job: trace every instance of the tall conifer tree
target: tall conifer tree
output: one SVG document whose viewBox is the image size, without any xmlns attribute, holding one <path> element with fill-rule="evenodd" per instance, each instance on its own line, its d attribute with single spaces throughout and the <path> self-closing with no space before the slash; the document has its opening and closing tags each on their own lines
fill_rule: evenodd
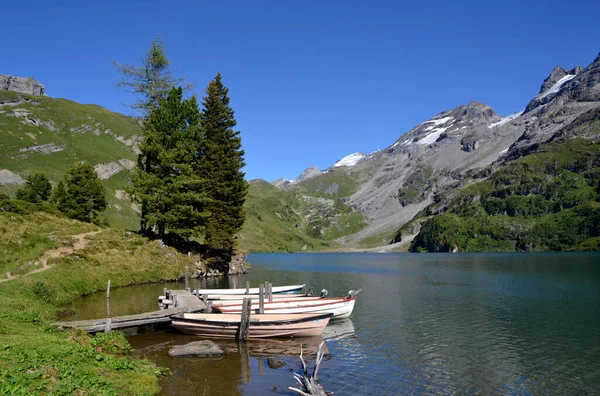
<svg viewBox="0 0 600 396">
<path fill-rule="evenodd" d="M 172 89 L 165 99 L 160 99 L 158 107 L 152 110 L 144 126 L 145 136 L 139 148 L 141 152 L 138 162 L 138 167 L 132 173 L 132 194 L 136 200 L 144 205 L 145 209 L 142 213 L 142 228 L 155 225 L 160 238 L 164 235 L 167 229 L 186 236 L 197 235 L 202 228 L 204 218 L 208 217 L 205 208 L 206 195 L 203 191 L 203 183 L 199 175 L 194 171 L 193 164 L 202 145 L 202 134 L 200 130 L 200 114 L 196 98 L 183 99 L 182 87 Z"/>
<path fill-rule="evenodd" d="M 206 191 L 210 199 L 207 207 L 210 215 L 206 221 L 205 232 L 205 243 L 208 247 L 210 255 L 219 256 L 226 260 L 233 254 L 236 244 L 235 235 L 241 228 L 245 220 L 244 204 L 248 188 L 242 169 L 245 165 L 241 141 L 240 132 L 233 130 L 237 124 L 234 115 L 234 111 L 229 105 L 228 89 L 222 84 L 222 77 L 220 72 L 209 84 L 206 90 L 207 95 L 202 102 L 201 124 L 204 138 L 200 159 L 197 165 L 199 173 L 206 182 Z"/>
</svg>

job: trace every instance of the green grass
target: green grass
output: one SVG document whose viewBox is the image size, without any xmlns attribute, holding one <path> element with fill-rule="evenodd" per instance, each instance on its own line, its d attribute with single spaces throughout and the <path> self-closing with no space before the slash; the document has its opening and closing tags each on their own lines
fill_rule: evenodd
<svg viewBox="0 0 600 396">
<path fill-rule="evenodd" d="M 153 394 L 159 392 L 158 379 L 165 371 L 144 360 L 133 359 L 129 353 L 130 347 L 122 336 L 116 333 L 102 334 L 93 338 L 79 332 L 58 331 L 49 325 L 57 319 L 63 305 L 81 296 L 104 290 L 109 278 L 113 287 L 175 279 L 183 275 L 184 267 L 193 265 L 193 259 L 131 233 L 106 228 L 102 233 L 89 237 L 91 245 L 71 255 L 55 259 L 51 268 L 40 273 L 26 275 L 0 284 L 0 377 L 0 394 Z M 89 229 L 89 224 L 79 224 L 45 213 L 30 214 L 0 214 L 5 221 L 7 215 L 13 227 L 7 227 L 10 237 L 1 236 L 3 241 L 20 236 L 19 232 L 35 234 L 38 228 L 41 235 L 67 235 Z"/>
<path fill-rule="evenodd" d="M 302 191 L 301 192 L 314 197 L 333 198 L 339 198 L 348 197 L 357 191 L 359 186 L 355 179 L 349 175 L 343 170 L 334 169 L 315 177 L 302 182 L 297 186 L 292 188 Z"/>
<path fill-rule="evenodd" d="M 42 172 L 53 182 L 57 182 L 63 178 L 65 173 L 73 164 L 84 161 L 94 165 L 124 159 L 135 161 L 137 156 L 130 147 L 120 141 L 133 138 L 141 134 L 140 129 L 136 121 L 129 117 L 109 111 L 99 106 L 80 104 L 69 100 L 35 96 L 0 90 L 0 102 L 15 101 L 19 100 L 24 102 L 16 106 L 2 106 L 0 116 L 0 139 L 4 142 L 0 146 L 0 169 L 7 169 L 18 174 L 23 178 L 34 172 Z M 138 222 L 129 202 L 114 198 L 115 187 L 123 181 L 124 175 L 115 175 L 104 182 L 109 200 L 109 206 L 104 216 L 114 226 L 122 228 L 137 228 Z M 52 144 L 63 147 L 63 150 L 46 154 L 32 151 L 19 151 L 27 148 L 45 144 Z M 33 119 L 42 123 L 52 121 L 54 131 L 39 123 L 35 126 L 23 122 L 28 119 Z M 13 196 L 16 186 L 2 186 L 0 191 Z M 9 116 L 15 109 L 28 112 L 27 117 L 15 117 Z"/>
<path fill-rule="evenodd" d="M 255 180 L 251 182 L 246 203 L 247 217 L 243 228 L 238 235 L 238 245 L 242 251 L 285 251 L 289 252 L 305 250 L 312 251 L 336 249 L 337 245 L 334 240 L 340 237 L 357 232 L 364 227 L 364 218 L 358 213 L 353 211 L 338 198 L 324 197 L 320 194 L 310 195 L 304 186 L 286 190 L 282 190 L 262 180 Z"/>
<path fill-rule="evenodd" d="M 306 220 L 299 209 L 304 206 L 299 198 L 292 192 L 280 190 L 266 181 L 260 180 L 251 181 L 246 204 L 247 216 L 246 221 L 238 236 L 238 248 L 243 251 L 301 251 L 303 248 L 307 250 L 321 250 L 330 248 L 332 244 L 307 235 L 305 230 Z"/>
<path fill-rule="evenodd" d="M 41 257 L 44 252 L 64 244 L 72 243 L 70 236 L 100 229 L 97 226 L 41 212 L 27 215 L 17 215 L 13 213 L 0 213 L 0 278 L 6 277 L 6 273 L 17 274 L 23 273 L 35 268 L 31 265 Z"/>
</svg>

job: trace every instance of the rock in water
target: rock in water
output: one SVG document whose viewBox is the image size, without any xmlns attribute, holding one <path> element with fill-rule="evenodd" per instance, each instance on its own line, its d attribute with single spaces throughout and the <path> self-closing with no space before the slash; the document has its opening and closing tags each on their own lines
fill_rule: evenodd
<svg viewBox="0 0 600 396">
<path fill-rule="evenodd" d="M 282 367 L 286 365 L 286 363 L 276 357 L 268 357 L 267 360 L 267 365 L 272 369 L 277 369 Z"/>
<path fill-rule="evenodd" d="M 40 96 L 45 96 L 45 90 L 44 85 L 32 78 L 27 78 L 17 77 L 6 75 L 0 74 L 0 90 L 12 91 L 29 94 Z"/>
<path fill-rule="evenodd" d="M 217 357 L 223 355 L 224 351 L 216 344 L 213 341 L 207 340 L 206 340 L 192 342 L 184 345 L 179 345 L 172 347 L 169 351 L 169 357 Z"/>
</svg>

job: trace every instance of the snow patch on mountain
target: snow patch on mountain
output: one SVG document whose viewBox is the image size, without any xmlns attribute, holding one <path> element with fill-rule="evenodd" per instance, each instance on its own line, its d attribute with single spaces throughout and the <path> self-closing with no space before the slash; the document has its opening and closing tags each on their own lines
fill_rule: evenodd
<svg viewBox="0 0 600 396">
<path fill-rule="evenodd" d="M 446 131 L 449 127 L 440 127 L 442 128 L 437 128 L 433 129 L 430 133 L 415 143 L 417 143 L 422 145 L 426 145 L 434 143 L 439 138 L 442 133 Z"/>
<path fill-rule="evenodd" d="M 573 74 L 567 74 L 559 80 L 549 89 L 545 92 L 541 94 L 537 97 L 537 99 L 541 99 L 551 94 L 557 93 L 565 83 L 577 76 Z"/>
<path fill-rule="evenodd" d="M 430 120 L 426 121 L 419 125 L 429 124 L 427 123 L 433 123 L 433 125 L 427 126 L 424 130 L 424 131 L 428 131 L 434 128 L 439 125 L 443 124 L 454 119 L 451 117 L 442 117 L 444 118 Z"/>
<path fill-rule="evenodd" d="M 517 118 L 522 115 L 525 111 L 522 111 L 515 113 L 502 118 L 500 121 L 493 123 L 488 126 L 488 128 L 492 128 L 501 126 Z"/>
<path fill-rule="evenodd" d="M 358 152 L 349 155 L 341 159 L 335 163 L 332 167 L 351 166 L 355 165 L 358 161 L 365 157 L 366 156 L 362 153 Z"/>
</svg>

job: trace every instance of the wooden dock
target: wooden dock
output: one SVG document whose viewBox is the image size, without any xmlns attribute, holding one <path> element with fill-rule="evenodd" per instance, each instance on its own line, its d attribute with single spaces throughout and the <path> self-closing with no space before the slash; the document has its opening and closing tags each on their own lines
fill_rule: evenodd
<svg viewBox="0 0 600 396">
<path fill-rule="evenodd" d="M 185 290 L 170 290 L 168 294 L 172 302 L 170 308 L 140 314 L 106 318 L 53 323 L 53 326 L 62 329 L 83 329 L 90 333 L 93 333 L 110 330 L 120 330 L 150 325 L 167 324 L 171 322 L 170 316 L 180 313 L 187 312 L 197 312 L 202 311 L 208 308 L 206 304 L 196 296 Z"/>
</svg>

